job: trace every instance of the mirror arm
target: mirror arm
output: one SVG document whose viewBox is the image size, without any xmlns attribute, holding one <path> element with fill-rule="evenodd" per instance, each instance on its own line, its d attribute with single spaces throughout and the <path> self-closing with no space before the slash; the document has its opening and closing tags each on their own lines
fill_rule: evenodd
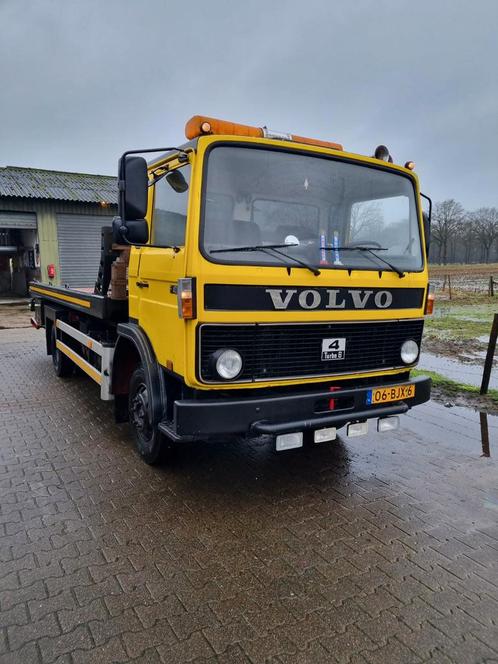
<svg viewBox="0 0 498 664">
<path fill-rule="evenodd" d="M 166 248 L 173 249 L 174 253 L 179 253 L 181 247 L 174 245 L 166 245 L 144 244 L 131 242 L 127 239 L 128 229 L 125 225 L 121 225 L 119 229 L 121 234 L 122 238 L 127 245 L 141 248 L 142 247 L 160 248 L 162 249 Z"/>
<path fill-rule="evenodd" d="M 432 199 L 428 196 L 422 193 L 419 195 L 429 202 L 429 213 L 428 215 L 429 219 L 429 223 L 431 222 L 432 212 Z"/>
<path fill-rule="evenodd" d="M 120 161 L 121 165 L 118 182 L 118 186 L 120 209 L 124 211 L 125 209 L 126 172 L 126 158 L 130 155 L 137 155 L 149 153 L 166 152 L 177 151 L 179 154 L 179 161 L 187 162 L 189 159 L 188 152 L 178 147 L 165 147 L 161 148 L 153 148 L 125 151 L 122 155 Z M 123 219 L 124 225 L 127 219 Z"/>
<path fill-rule="evenodd" d="M 162 179 L 167 175 L 168 175 L 169 171 L 167 168 L 164 172 L 157 176 L 152 180 L 151 179 L 148 183 L 148 187 L 154 186 L 156 183 Z"/>
</svg>

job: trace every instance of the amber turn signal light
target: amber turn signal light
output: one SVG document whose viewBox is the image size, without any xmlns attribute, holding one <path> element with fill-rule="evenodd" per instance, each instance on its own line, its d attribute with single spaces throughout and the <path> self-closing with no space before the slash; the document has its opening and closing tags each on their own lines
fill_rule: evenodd
<svg viewBox="0 0 498 664">
<path fill-rule="evenodd" d="M 434 310 L 435 298 L 435 297 L 434 293 L 429 291 L 427 298 L 425 308 L 425 312 L 424 310 L 425 315 L 432 315 Z"/>
<path fill-rule="evenodd" d="M 340 150 L 343 150 L 342 145 L 337 143 L 299 136 L 270 130 L 265 127 L 261 128 L 234 123 L 227 121 L 197 115 L 192 117 L 186 124 L 185 129 L 186 138 L 190 140 L 202 135 L 211 134 L 244 136 L 258 138 L 271 138 L 279 140 L 284 140 Z"/>
<path fill-rule="evenodd" d="M 177 291 L 178 314 L 180 318 L 187 319 L 192 319 L 196 318 L 195 286 L 195 278 L 181 278 L 178 280 Z"/>
</svg>

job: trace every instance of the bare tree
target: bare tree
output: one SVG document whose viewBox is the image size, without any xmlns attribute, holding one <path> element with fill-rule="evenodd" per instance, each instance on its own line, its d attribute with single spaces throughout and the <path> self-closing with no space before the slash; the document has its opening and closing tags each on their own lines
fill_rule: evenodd
<svg viewBox="0 0 498 664">
<path fill-rule="evenodd" d="M 449 242 L 464 217 L 464 210 L 461 204 L 452 199 L 449 199 L 436 204 L 432 220 L 432 239 L 438 245 L 439 263 L 447 264 Z"/>
<path fill-rule="evenodd" d="M 467 264 L 471 263 L 475 252 L 477 235 L 476 226 L 476 221 L 472 213 L 465 213 L 456 228 L 454 237 L 455 238 L 457 246 L 455 262 L 461 262 Z"/>
<path fill-rule="evenodd" d="M 374 202 L 357 203 L 352 206 L 351 213 L 349 235 L 351 241 L 361 238 L 366 239 L 371 239 L 377 236 L 382 229 L 384 220 L 380 203 Z"/>
<path fill-rule="evenodd" d="M 498 210 L 495 208 L 481 208 L 472 213 L 475 226 L 475 233 L 481 249 L 481 258 L 482 262 L 489 262 L 490 252 L 498 237 Z"/>
</svg>

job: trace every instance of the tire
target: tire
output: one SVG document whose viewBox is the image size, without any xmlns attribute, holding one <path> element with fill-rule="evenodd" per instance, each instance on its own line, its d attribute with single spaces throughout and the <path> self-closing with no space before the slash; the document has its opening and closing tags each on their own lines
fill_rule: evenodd
<svg viewBox="0 0 498 664">
<path fill-rule="evenodd" d="M 61 378 L 66 378 L 72 375 L 74 371 L 74 364 L 68 357 L 57 348 L 56 343 L 57 339 L 55 326 L 53 324 L 51 334 L 51 353 L 54 369 L 57 376 Z"/>
<path fill-rule="evenodd" d="M 133 433 L 137 450 L 142 459 L 149 465 L 153 465 L 159 463 L 164 444 L 164 440 L 162 435 L 156 426 L 150 423 L 149 412 L 149 395 L 144 370 L 140 365 L 133 373 L 130 379 L 128 401 L 129 420 Z"/>
</svg>

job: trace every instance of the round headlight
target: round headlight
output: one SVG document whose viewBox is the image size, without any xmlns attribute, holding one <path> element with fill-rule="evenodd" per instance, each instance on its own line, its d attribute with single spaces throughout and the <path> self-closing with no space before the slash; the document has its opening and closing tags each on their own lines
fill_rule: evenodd
<svg viewBox="0 0 498 664">
<path fill-rule="evenodd" d="M 402 361 L 406 364 L 411 364 L 415 362 L 418 356 L 419 352 L 419 348 L 417 343 L 413 340 L 409 339 L 404 342 L 401 347 L 401 357 Z"/>
<path fill-rule="evenodd" d="M 216 371 L 220 377 L 226 380 L 230 380 L 236 378 L 240 373 L 242 369 L 242 357 L 236 350 L 230 349 L 218 350 L 214 355 Z"/>
</svg>

